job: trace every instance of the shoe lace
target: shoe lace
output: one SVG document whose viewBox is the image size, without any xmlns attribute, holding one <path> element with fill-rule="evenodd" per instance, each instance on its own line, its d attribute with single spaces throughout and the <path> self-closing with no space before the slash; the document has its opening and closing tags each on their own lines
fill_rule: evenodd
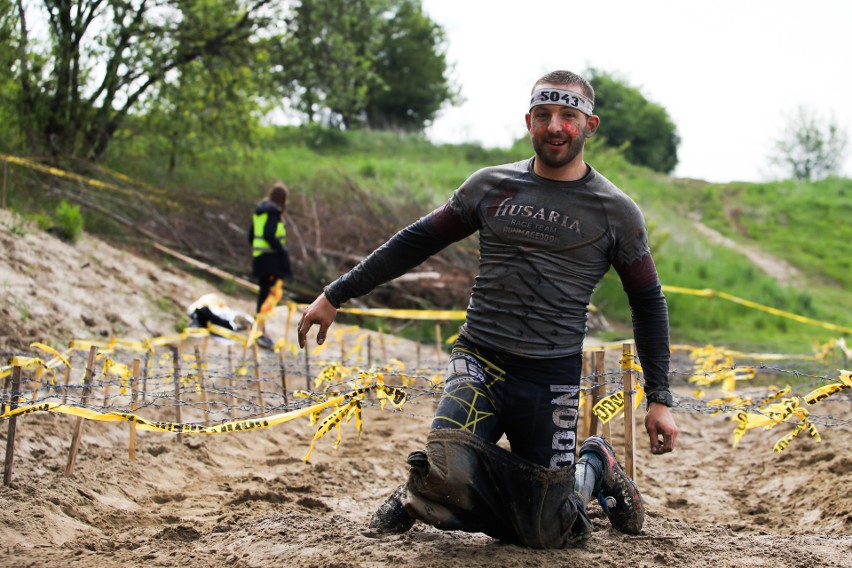
<svg viewBox="0 0 852 568">
<path fill-rule="evenodd" d="M 603 491 L 599 491 L 597 495 L 597 499 L 601 507 L 605 513 L 609 513 L 611 509 L 615 508 L 617 504 L 615 497 L 609 496 L 604 495 Z"/>
</svg>

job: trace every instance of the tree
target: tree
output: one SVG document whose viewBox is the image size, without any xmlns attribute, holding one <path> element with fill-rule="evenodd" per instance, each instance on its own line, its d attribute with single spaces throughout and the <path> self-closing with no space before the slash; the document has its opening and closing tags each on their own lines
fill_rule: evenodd
<svg viewBox="0 0 852 568">
<path fill-rule="evenodd" d="M 135 122 L 142 125 L 146 140 L 150 145 L 146 151 L 162 156 L 166 171 L 171 175 L 179 162 L 191 159 L 220 163 L 235 162 L 236 155 L 243 158 L 249 155 L 257 140 L 262 110 L 258 103 L 258 93 L 264 92 L 263 77 L 244 64 L 234 63 L 218 58 L 202 58 L 182 67 L 176 77 L 161 83 L 139 108 L 141 114 Z"/>
<path fill-rule="evenodd" d="M 432 120 L 443 103 L 454 98 L 447 77 L 443 29 L 424 14 L 419 0 L 301 0 L 288 23 L 288 35 L 277 58 L 284 93 L 292 94 L 295 107 L 311 122 L 318 121 L 334 127 L 350 128 L 365 124 L 374 128 L 399 127 L 411 130 L 421 129 Z"/>
<path fill-rule="evenodd" d="M 23 0 L 17 0 L 18 22 L 18 80 L 20 92 L 21 124 L 30 151 L 98 159 L 132 111 L 151 99 L 161 86 L 177 79 L 182 69 L 197 61 L 224 60 L 229 65 L 249 65 L 258 31 L 272 21 L 271 6 L 278 4 L 272 0 L 162 0 L 156 3 L 145 0 L 43 0 L 25 5 Z M 41 43 L 31 40 L 29 21 L 44 25 L 47 39 Z"/>
<path fill-rule="evenodd" d="M 447 78 L 448 68 L 445 51 L 445 37 L 443 29 L 424 14 L 419 0 L 402 0 L 382 16 L 383 24 L 380 29 L 380 39 L 374 67 L 383 84 L 382 88 L 369 91 L 366 112 L 369 125 L 378 128 L 401 128 L 407 130 L 420 130 L 434 119 L 443 104 L 458 99 Z"/>
<path fill-rule="evenodd" d="M 590 68 L 585 74 L 595 89 L 595 113 L 601 117 L 601 126 L 598 132 L 605 140 L 606 145 L 622 149 L 627 160 L 635 164 L 647 167 L 659 172 L 670 173 L 678 163 L 677 151 L 680 143 L 680 138 L 673 122 L 663 107 L 646 99 L 637 88 L 631 86 L 625 81 L 611 74 Z"/>
<path fill-rule="evenodd" d="M 786 116 L 786 123 L 783 136 L 775 142 L 775 154 L 769 158 L 771 163 L 788 171 L 794 179 L 808 181 L 821 179 L 838 173 L 844 160 L 848 141 L 847 133 L 841 129 L 833 117 L 827 119 L 820 117 L 816 111 L 800 105 L 797 110 Z"/>
<path fill-rule="evenodd" d="M 18 87 L 13 71 L 16 60 L 16 54 L 14 49 L 4 47 L 0 52 L 0 138 L 4 145 L 13 146 L 18 122 L 18 115 L 16 104 L 18 97 Z M 0 46 L 14 46 L 15 31 L 18 27 L 14 0 L 0 0 Z M 9 149 L 3 148 L 4 152 Z"/>
<path fill-rule="evenodd" d="M 323 122 L 335 127 L 355 126 L 366 104 L 367 92 L 381 84 L 373 69 L 374 43 L 378 21 L 376 15 L 385 4 L 384 0 L 302 0 L 295 8 L 287 23 L 287 35 L 277 56 L 284 96 L 292 94 L 295 107 L 305 116 L 308 122 Z"/>
</svg>

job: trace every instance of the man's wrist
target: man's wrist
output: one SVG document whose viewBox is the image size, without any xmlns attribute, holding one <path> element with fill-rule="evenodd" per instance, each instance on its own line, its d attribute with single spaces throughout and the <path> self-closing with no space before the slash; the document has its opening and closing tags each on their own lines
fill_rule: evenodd
<svg viewBox="0 0 852 568">
<path fill-rule="evenodd" d="M 339 309 L 342 303 L 333 297 L 329 290 L 328 285 L 323 291 L 324 295 L 329 302 L 335 309 Z"/>
<path fill-rule="evenodd" d="M 670 391 L 666 389 L 667 390 L 659 390 L 646 393 L 646 408 L 650 407 L 650 403 L 658 403 L 663 404 L 668 407 L 672 407 L 674 403 L 672 395 Z"/>
</svg>

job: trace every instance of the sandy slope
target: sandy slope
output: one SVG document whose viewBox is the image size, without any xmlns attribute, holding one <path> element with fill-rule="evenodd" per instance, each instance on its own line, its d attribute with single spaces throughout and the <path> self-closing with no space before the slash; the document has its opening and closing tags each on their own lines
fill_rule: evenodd
<svg viewBox="0 0 852 568">
<path fill-rule="evenodd" d="M 442 532 L 420 524 L 407 534 L 377 538 L 365 529 L 370 514 L 405 474 L 405 455 L 423 446 L 433 406 L 430 397 L 418 396 L 397 413 L 368 406 L 364 411 L 364 433 L 358 438 L 351 423 L 344 427 L 342 445 L 334 450 L 334 433 L 320 440 L 309 462 L 302 461 L 315 428 L 304 418 L 267 429 L 213 436 L 185 435 L 181 444 L 172 433 L 140 432 L 136 461 L 128 460 L 128 425 L 87 421 L 73 476 L 63 476 L 75 418 L 38 412 L 18 419 L 12 487 L 0 487 L 0 566 L 318 566 L 666 566 L 852 566 L 852 430 L 849 425 L 822 428 L 822 443 L 802 436 L 781 455 L 770 450 L 781 431 L 751 431 L 735 449 L 729 443 L 733 426 L 727 417 L 682 411 L 676 415 L 682 432 L 676 453 L 656 458 L 640 443 L 637 453 L 637 480 L 647 500 L 648 517 L 643 535 L 631 537 L 613 531 L 596 505 L 591 506 L 596 530 L 587 547 L 573 550 L 533 551 L 497 542 L 481 534 Z M 22 352 L 31 340 L 61 343 L 73 337 L 96 338 L 112 334 L 136 338 L 170 332 L 182 308 L 211 288 L 173 268 L 166 269 L 116 251 L 89 237 L 71 248 L 0 211 L 1 348 L 8 355 Z M 825 403 L 822 412 L 849 421 L 849 400 Z M 388 355 L 411 359 L 413 346 L 402 341 L 388 341 Z M 301 359 L 287 359 L 291 388 L 302 386 Z M 211 360 L 222 361 L 222 346 L 211 344 Z M 5 447 L 7 422 L 0 422 L 0 439 Z M 233 300 L 237 309 L 250 310 L 248 302 Z"/>
</svg>

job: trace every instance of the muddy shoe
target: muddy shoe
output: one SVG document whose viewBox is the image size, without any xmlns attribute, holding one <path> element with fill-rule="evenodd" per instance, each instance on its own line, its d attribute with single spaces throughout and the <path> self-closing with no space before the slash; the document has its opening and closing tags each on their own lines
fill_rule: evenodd
<svg viewBox="0 0 852 568">
<path fill-rule="evenodd" d="M 256 344 L 260 347 L 266 349 L 273 349 L 274 345 L 273 341 L 268 336 L 264 334 L 256 339 Z"/>
<path fill-rule="evenodd" d="M 609 443 L 603 438 L 598 436 L 592 436 L 583 443 L 580 450 L 580 455 L 591 453 L 599 457 L 604 466 L 603 477 L 598 499 L 613 527 L 623 533 L 634 534 L 640 533 L 644 522 L 644 503 L 636 485 L 626 474 L 616 458 L 613 450 Z"/>
<path fill-rule="evenodd" d="M 406 490 L 404 485 L 398 487 L 391 495 L 378 509 L 373 515 L 369 524 L 369 528 L 379 533 L 403 533 L 411 529 L 416 521 L 407 513 L 402 504 L 402 499 Z"/>
</svg>

